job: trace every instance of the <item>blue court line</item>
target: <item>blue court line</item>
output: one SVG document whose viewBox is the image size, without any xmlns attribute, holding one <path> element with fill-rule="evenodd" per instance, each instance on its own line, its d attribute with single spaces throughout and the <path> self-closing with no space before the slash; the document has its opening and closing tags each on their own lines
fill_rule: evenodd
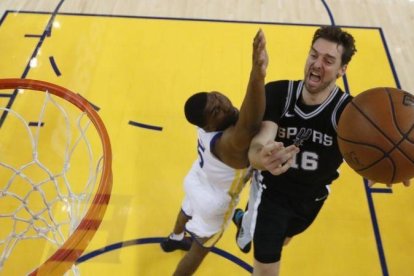
<svg viewBox="0 0 414 276">
<path fill-rule="evenodd" d="M 372 222 L 374 234 L 376 241 L 380 264 L 382 269 L 382 272 L 384 276 L 388 276 L 389 275 L 385 257 L 384 250 L 382 243 L 379 227 L 375 210 L 374 202 L 373 201 L 371 190 L 368 185 L 368 181 L 364 178 L 364 183 L 367 199 L 367 200 Z"/>
<path fill-rule="evenodd" d="M 57 76 L 61 76 L 61 73 L 57 66 L 57 65 L 53 56 L 50 56 L 49 59 L 51 65 L 54 71 Z"/>
<path fill-rule="evenodd" d="M 30 122 L 29 121 L 28 126 L 32 126 L 35 127 L 39 126 L 39 123 L 42 128 L 44 126 L 44 122 L 39 122 L 41 123 L 37 122 Z"/>
<path fill-rule="evenodd" d="M 41 36 L 42 35 L 32 34 L 25 34 L 24 37 L 31 38 L 40 38 Z"/>
<path fill-rule="evenodd" d="M 129 121 L 129 124 L 133 126 L 149 129 L 153 130 L 162 131 L 163 128 L 162 127 L 150 125 L 137 122 L 131 121 Z"/>
<path fill-rule="evenodd" d="M 323 0 L 321 0 L 325 8 L 326 9 L 330 19 L 332 27 L 333 26 L 335 26 L 335 23 L 334 18 L 331 12 L 329 7 L 325 1 Z"/>
<path fill-rule="evenodd" d="M 93 251 L 86 254 L 78 258 L 75 264 L 80 264 L 84 262 L 93 258 L 111 251 L 121 249 L 125 247 L 137 245 L 150 244 L 158 244 L 163 241 L 166 237 L 156 237 L 152 238 L 144 238 L 115 243 Z M 250 265 L 233 255 L 219 248 L 213 247 L 211 250 L 211 252 L 220 256 L 236 264 L 246 270 L 250 273 L 252 273 L 253 269 Z"/>
<path fill-rule="evenodd" d="M 370 188 L 370 193 L 393 193 L 391 188 Z"/>
<path fill-rule="evenodd" d="M 394 64 L 393 64 L 391 56 L 389 52 L 389 48 L 386 42 L 386 40 L 382 29 L 380 28 L 379 30 L 382 41 L 385 48 L 386 53 L 388 61 L 389 61 L 393 76 L 396 83 L 397 88 L 401 89 L 401 87 L 399 79 L 396 71 L 395 68 Z"/>
<path fill-rule="evenodd" d="M 344 87 L 346 93 L 351 94 L 349 87 L 349 86 L 346 74 L 344 74 L 342 78 L 343 79 Z"/>
</svg>

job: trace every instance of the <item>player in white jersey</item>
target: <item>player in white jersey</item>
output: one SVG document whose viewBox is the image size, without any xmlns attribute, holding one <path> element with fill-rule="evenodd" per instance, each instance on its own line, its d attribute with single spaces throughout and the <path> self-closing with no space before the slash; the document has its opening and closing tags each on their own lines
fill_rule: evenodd
<svg viewBox="0 0 414 276">
<path fill-rule="evenodd" d="M 183 202 L 182 207 L 183 212 L 192 218 L 186 224 L 186 230 L 200 237 L 209 237 L 202 246 L 207 247 L 211 247 L 217 242 L 227 225 L 239 200 L 239 195 L 244 185 L 250 177 L 249 168 L 238 169 L 234 169 L 217 159 L 211 151 L 210 146 L 221 136 L 223 132 L 205 132 L 202 128 L 198 128 L 198 146 L 199 158 L 193 165 L 184 182 L 185 192 L 186 195 Z"/>
<path fill-rule="evenodd" d="M 198 144 L 197 149 L 199 156 L 185 179 L 185 197 L 172 234 L 161 243 L 162 250 L 168 252 L 178 249 L 189 250 L 179 263 L 173 275 L 192 275 L 199 266 L 204 258 L 221 236 L 233 213 L 238 200 L 238 196 L 248 176 L 249 161 L 247 154 L 251 140 L 260 128 L 265 108 L 265 98 L 264 83 L 268 61 L 265 37 L 260 29 L 253 40 L 253 62 L 246 94 L 239 112 L 227 97 L 218 92 L 202 92 L 192 95 L 185 104 L 185 114 L 188 121 L 198 127 Z M 298 149 L 295 145 L 285 148 L 281 143 L 273 142 L 268 144 L 265 152 L 273 165 L 273 171 L 276 175 L 285 172 L 293 162 L 293 158 Z M 191 248 L 189 244 L 189 239 L 185 238 L 185 230 L 192 235 Z"/>
</svg>

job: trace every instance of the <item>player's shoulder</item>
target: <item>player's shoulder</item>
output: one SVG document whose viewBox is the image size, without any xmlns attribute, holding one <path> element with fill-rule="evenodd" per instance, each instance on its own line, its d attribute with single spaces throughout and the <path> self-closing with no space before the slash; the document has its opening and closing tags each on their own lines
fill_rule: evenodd
<svg viewBox="0 0 414 276">
<path fill-rule="evenodd" d="M 339 89 L 338 98 L 338 100 L 336 104 L 335 111 L 332 115 L 333 117 L 333 119 L 336 123 L 337 124 L 342 113 L 347 105 L 351 102 L 354 97 L 348 92 L 344 92 L 343 90 Z"/>
<path fill-rule="evenodd" d="M 344 95 L 345 93 L 346 97 L 347 98 L 352 99 L 353 97 L 349 91 L 347 90 L 343 90 L 341 87 L 337 86 L 337 89 L 340 95 Z"/>
<path fill-rule="evenodd" d="M 267 100 L 268 99 L 272 102 L 277 102 L 285 98 L 286 98 L 289 93 L 289 91 L 296 91 L 297 87 L 300 85 L 300 81 L 292 80 L 278 80 L 276 81 L 272 81 L 267 83 L 265 87 Z"/>
<path fill-rule="evenodd" d="M 197 127 L 198 137 L 198 139 L 204 142 L 205 143 L 211 143 L 212 140 L 216 140 L 219 139 L 223 132 L 224 131 L 205 131 L 204 129 Z"/>
<path fill-rule="evenodd" d="M 267 91 L 275 91 L 273 92 L 282 91 L 287 91 L 290 85 L 295 87 L 299 85 L 300 81 L 301 80 L 277 80 L 275 81 L 271 81 L 267 83 L 266 84 L 265 86 Z"/>
<path fill-rule="evenodd" d="M 335 103 L 337 105 L 347 105 L 352 99 L 353 98 L 348 91 L 345 91 L 340 88 L 342 87 L 336 86 L 334 90 L 333 91 L 333 103 Z"/>
<path fill-rule="evenodd" d="M 344 91 L 340 88 L 338 88 L 338 96 L 340 103 L 342 106 L 346 106 L 349 102 L 351 102 L 354 97 L 347 91 Z"/>
</svg>

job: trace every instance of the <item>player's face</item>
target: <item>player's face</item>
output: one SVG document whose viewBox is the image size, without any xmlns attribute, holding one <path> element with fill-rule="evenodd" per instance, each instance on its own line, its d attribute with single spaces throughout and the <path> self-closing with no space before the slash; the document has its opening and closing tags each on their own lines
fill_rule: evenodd
<svg viewBox="0 0 414 276">
<path fill-rule="evenodd" d="M 223 130 L 236 123 L 238 116 L 238 109 L 234 107 L 229 99 L 224 95 L 218 92 L 210 92 L 208 95 L 206 108 L 205 109 L 205 115 L 207 119 L 207 126 L 208 130 L 213 131 L 219 131 Z"/>
<path fill-rule="evenodd" d="M 305 86 L 308 92 L 314 94 L 323 91 L 328 87 L 332 86 L 336 81 L 336 79 L 344 74 L 346 69 L 346 65 L 341 65 L 341 57 L 344 49 L 342 45 L 320 38 L 315 41 L 310 50 L 305 67 Z"/>
</svg>

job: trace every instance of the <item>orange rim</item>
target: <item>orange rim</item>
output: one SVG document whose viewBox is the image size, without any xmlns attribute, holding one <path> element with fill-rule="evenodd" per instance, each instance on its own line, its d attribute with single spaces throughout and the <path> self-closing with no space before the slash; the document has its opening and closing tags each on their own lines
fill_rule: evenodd
<svg viewBox="0 0 414 276">
<path fill-rule="evenodd" d="M 78 226 L 72 234 L 66 241 L 57 251 L 35 270 L 28 275 L 63 275 L 81 255 L 84 251 L 93 237 L 100 225 L 110 199 L 112 184 L 112 154 L 109 136 L 101 118 L 85 98 L 63 87 L 43 81 L 28 79 L 0 79 L 0 89 L 30 89 L 44 92 L 47 91 L 70 102 L 86 113 L 89 118 L 92 122 L 97 130 L 101 139 L 103 148 L 103 164 L 101 177 L 97 191 L 88 210 Z"/>
</svg>

